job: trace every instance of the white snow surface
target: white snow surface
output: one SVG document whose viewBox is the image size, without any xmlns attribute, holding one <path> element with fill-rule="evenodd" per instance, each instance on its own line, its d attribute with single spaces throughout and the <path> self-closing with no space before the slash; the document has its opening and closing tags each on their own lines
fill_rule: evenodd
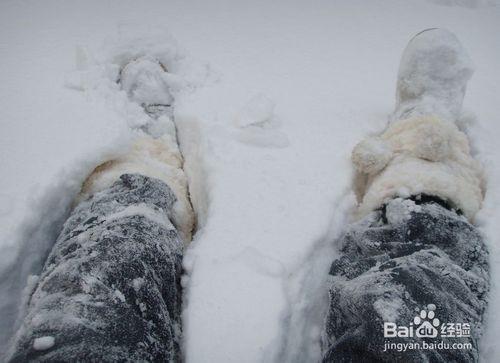
<svg viewBox="0 0 500 363">
<path fill-rule="evenodd" d="M 467 90 L 461 128 L 470 136 L 475 156 L 485 165 L 487 181 L 486 199 L 476 221 L 486 237 L 491 252 L 492 284 L 490 307 L 481 347 L 484 362 L 498 362 L 500 351 L 496 341 L 500 333 L 500 265 L 500 161 L 498 99 L 500 92 L 500 42 L 500 5 L 492 0 L 417 0 L 261 1 L 108 1 L 5 1 L 0 4 L 0 227 L 0 352 L 4 347 L 25 298 L 51 246 L 85 177 L 95 166 L 126 151 L 147 120 L 138 105 L 130 103 L 115 82 L 120 67 L 129 59 L 147 54 L 164 61 L 173 75 L 176 123 L 192 199 L 198 219 L 198 230 L 185 256 L 184 346 L 187 362 L 247 362 L 316 361 L 320 355 L 319 341 L 327 299 L 326 276 L 336 248 L 334 240 L 342 230 L 355 203 L 352 187 L 351 148 L 364 137 L 381 132 L 394 108 L 396 79 L 401 54 L 411 36 L 426 28 L 443 27 L 456 33 L 473 60 L 476 69 Z"/>
</svg>

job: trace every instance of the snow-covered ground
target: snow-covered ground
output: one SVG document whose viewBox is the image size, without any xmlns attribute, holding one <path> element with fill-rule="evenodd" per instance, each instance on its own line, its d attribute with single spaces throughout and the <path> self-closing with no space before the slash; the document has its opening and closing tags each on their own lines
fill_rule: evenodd
<svg viewBox="0 0 500 363">
<path fill-rule="evenodd" d="M 170 61 L 175 78 L 176 120 L 199 227 L 186 256 L 184 332 L 187 362 L 218 362 L 301 361 L 317 359 L 327 291 L 324 282 L 335 251 L 334 242 L 355 202 L 351 189 L 350 151 L 365 135 L 381 130 L 394 106 L 395 81 L 401 52 L 412 35 L 428 27 L 445 27 L 456 33 L 477 66 L 465 99 L 467 128 L 478 158 L 484 163 L 489 183 L 485 203 L 476 221 L 486 236 L 492 253 L 492 293 L 482 352 L 485 361 L 496 362 L 500 356 L 496 340 L 500 333 L 500 285 L 500 164 L 498 97 L 500 93 L 500 42 L 500 5 L 488 0 L 432 0 L 244 1 L 72 1 L 4 1 L 0 5 L 0 273 L 0 351 L 13 325 L 24 285 L 33 266 L 39 266 L 86 175 L 99 163 L 127 147 L 133 131 L 142 121 L 139 110 L 128 104 L 113 82 L 119 63 L 145 48 Z"/>
</svg>

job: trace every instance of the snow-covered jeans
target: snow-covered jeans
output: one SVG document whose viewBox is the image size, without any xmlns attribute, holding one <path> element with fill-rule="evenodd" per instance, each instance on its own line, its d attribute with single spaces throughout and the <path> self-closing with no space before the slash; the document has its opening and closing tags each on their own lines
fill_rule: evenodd
<svg viewBox="0 0 500 363">
<path fill-rule="evenodd" d="M 11 362 L 40 361 L 97 361 L 101 362 L 120 361 L 180 361 L 181 311 L 181 289 L 180 282 L 183 245 L 168 216 L 172 209 L 175 198 L 170 188 L 162 181 L 137 174 L 124 174 L 110 187 L 96 194 L 76 207 L 65 224 L 46 262 L 29 298 L 26 315 L 16 337 L 9 358 Z"/>
<path fill-rule="evenodd" d="M 478 342 L 489 287 L 488 254 L 480 233 L 466 219 L 448 208 L 442 201 L 429 197 L 407 199 L 396 199 L 349 228 L 341 238 L 341 256 L 333 262 L 330 272 L 331 277 L 330 300 L 323 343 L 325 350 L 323 362 L 472 362 L 478 361 Z"/>
</svg>

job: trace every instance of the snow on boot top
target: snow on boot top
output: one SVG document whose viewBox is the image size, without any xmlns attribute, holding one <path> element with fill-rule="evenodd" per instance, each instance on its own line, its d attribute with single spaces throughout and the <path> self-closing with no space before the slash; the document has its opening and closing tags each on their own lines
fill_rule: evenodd
<svg viewBox="0 0 500 363">
<path fill-rule="evenodd" d="M 165 76 L 168 72 L 166 66 L 154 58 L 148 56 L 144 56 L 131 61 L 121 69 L 119 81 L 122 87 L 126 92 L 130 100 L 141 105 L 149 116 L 155 119 L 162 115 L 172 116 L 172 105 L 174 100 Z"/>
<path fill-rule="evenodd" d="M 393 117 L 394 121 L 418 115 L 431 115 L 436 116 L 444 120 L 454 122 L 460 115 L 467 82 L 473 74 L 473 64 L 465 49 L 455 35 L 448 30 L 435 28 L 425 30 L 417 34 L 411 39 L 403 53 L 400 63 L 397 81 L 396 108 Z"/>
</svg>

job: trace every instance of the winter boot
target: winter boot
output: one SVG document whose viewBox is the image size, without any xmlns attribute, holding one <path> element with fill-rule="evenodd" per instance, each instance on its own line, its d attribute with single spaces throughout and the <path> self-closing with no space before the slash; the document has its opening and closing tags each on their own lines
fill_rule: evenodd
<svg viewBox="0 0 500 363">
<path fill-rule="evenodd" d="M 121 71 L 119 82 L 131 101 L 140 104 L 151 119 L 128 153 L 98 166 L 91 174 L 84 183 L 79 200 L 83 199 L 104 188 L 108 187 L 126 173 L 135 173 L 159 179 L 166 183 L 174 193 L 176 200 L 171 218 L 185 243 L 189 243 L 194 223 L 194 215 L 188 195 L 188 185 L 186 176 L 183 170 L 183 159 L 178 146 L 175 124 L 173 120 L 173 98 L 166 77 L 166 66 L 150 57 L 142 57 L 128 63 Z"/>
<path fill-rule="evenodd" d="M 484 192 L 482 171 L 478 164 L 471 156 L 467 137 L 455 124 L 461 110 L 466 84 L 472 73 L 471 62 L 463 47 L 451 32 L 441 29 L 429 29 L 418 34 L 410 41 L 403 54 L 400 66 L 397 84 L 397 105 L 391 121 L 383 132 L 377 137 L 370 137 L 359 143 L 353 150 L 352 157 L 357 173 L 355 184 L 356 194 L 360 203 L 359 212 L 360 218 L 396 197 L 406 198 L 423 194 L 438 197 L 466 216 L 471 222 L 481 206 Z"/>
</svg>

